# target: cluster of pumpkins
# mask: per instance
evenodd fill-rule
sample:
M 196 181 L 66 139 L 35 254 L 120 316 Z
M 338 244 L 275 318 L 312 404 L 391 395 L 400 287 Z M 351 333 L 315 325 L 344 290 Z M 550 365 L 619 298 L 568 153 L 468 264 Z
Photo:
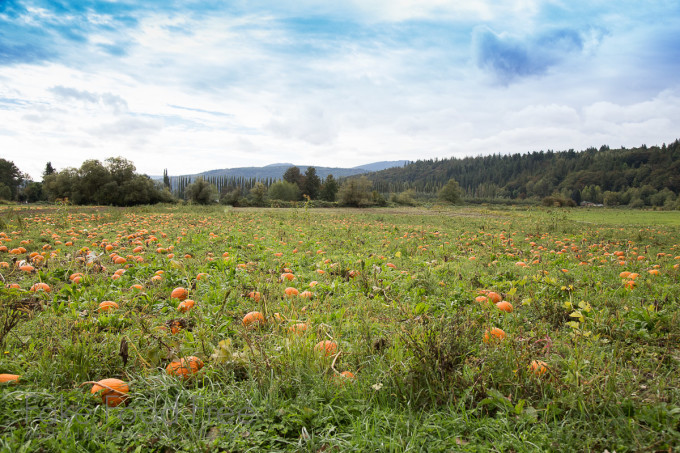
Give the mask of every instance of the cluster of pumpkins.
M 85 384 L 93 384 L 91 391 L 92 395 L 98 395 L 102 402 L 111 407 L 115 407 L 125 402 L 128 398 L 129 388 L 128 383 L 116 378 L 108 378 L 97 381 L 86 382 Z M 169 375 L 187 379 L 204 367 L 203 360 L 195 356 L 188 356 L 173 361 L 166 367 L 166 371 Z M 188 291 L 184 288 L 175 288 L 170 296 L 180 300 L 179 311 L 188 311 L 194 304 L 193 300 L 187 299 Z M 265 317 L 261 312 L 253 311 L 246 314 L 242 321 L 245 328 L 251 329 L 265 323 Z M 327 356 L 337 353 L 338 346 L 335 341 L 325 340 L 320 342 L 315 346 L 315 350 L 322 352 Z M 301 333 L 307 330 L 307 323 L 298 323 L 290 326 L 289 330 L 294 333 Z M 355 378 L 354 374 L 348 370 L 340 373 L 341 378 L 351 379 Z M 0 375 L 0 382 L 10 382 L 3 376 L 15 376 L 14 381 L 18 381 L 20 376 L 12 375 Z M 248 294 L 253 299 L 259 299 L 259 293 Z M 102 308 L 105 310 L 118 308 L 113 306 Z

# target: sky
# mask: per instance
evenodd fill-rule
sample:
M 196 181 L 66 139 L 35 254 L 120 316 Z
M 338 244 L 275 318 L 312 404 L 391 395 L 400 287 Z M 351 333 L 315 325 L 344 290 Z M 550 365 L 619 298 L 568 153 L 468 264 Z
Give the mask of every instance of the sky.
M 66 0 L 0 0 L 0 155 L 39 181 L 48 160 L 57 170 L 79 166 L 86 160 L 121 156 L 134 162 L 139 173 L 180 175 L 216 169 L 290 162 L 300 165 L 348 167 L 386 160 L 444 158 L 609 146 L 613 148 L 668 143 L 680 137 L 680 3 L 676 0 L 465 0 L 346 0 L 338 3 L 325 0 L 161 0 L 70 1 Z

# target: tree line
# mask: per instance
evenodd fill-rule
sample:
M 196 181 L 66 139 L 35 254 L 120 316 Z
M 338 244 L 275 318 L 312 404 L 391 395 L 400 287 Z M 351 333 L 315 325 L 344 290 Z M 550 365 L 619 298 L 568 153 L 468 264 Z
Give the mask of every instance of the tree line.
M 603 204 L 611 206 L 626 205 L 633 207 L 658 206 L 673 209 L 680 209 L 680 139 L 668 145 L 646 147 L 611 149 L 606 145 L 597 149 L 592 147 L 580 152 L 572 150 L 556 152 L 546 151 L 505 155 L 498 154 L 464 158 L 418 160 L 402 167 L 388 169 L 367 175 L 376 190 L 383 194 L 399 193 L 410 190 L 417 194 L 434 194 L 452 178 L 459 182 L 465 199 L 473 201 L 531 200 L 575 204 L 588 203 Z
M 266 178 L 220 177 L 190 179 L 186 177 L 170 178 L 165 170 L 162 182 L 136 173 L 134 163 L 120 157 L 86 161 L 78 168 L 67 168 L 57 172 L 48 161 L 41 182 L 30 181 L 11 161 L 0 159 L 0 199 L 31 202 L 65 200 L 75 204 L 92 204 L 126 206 L 183 200 L 201 204 L 220 203 L 237 206 L 287 206 L 304 200 L 318 206 L 383 206 L 388 204 L 413 205 L 438 198 L 455 204 L 462 199 L 471 202 L 511 202 L 542 203 L 549 205 L 603 204 L 609 206 L 680 208 L 680 139 L 668 145 L 647 147 L 611 149 L 606 146 L 580 151 L 544 151 L 520 154 L 425 160 L 360 176 L 335 179 L 332 174 L 321 180 L 313 167 L 308 167 L 304 173 L 294 166 L 288 168 L 281 179 Z
M 0 199 L 24 202 L 51 201 L 61 201 L 79 205 L 95 204 L 99 205 L 128 206 L 174 201 L 174 198 L 167 187 L 145 175 L 138 174 L 133 163 L 121 157 L 107 158 L 104 164 L 98 160 L 87 160 L 78 168 L 68 168 L 57 172 L 49 161 L 46 165 L 43 174 L 42 182 L 31 181 L 27 175 L 22 174 L 13 162 L 0 158 Z

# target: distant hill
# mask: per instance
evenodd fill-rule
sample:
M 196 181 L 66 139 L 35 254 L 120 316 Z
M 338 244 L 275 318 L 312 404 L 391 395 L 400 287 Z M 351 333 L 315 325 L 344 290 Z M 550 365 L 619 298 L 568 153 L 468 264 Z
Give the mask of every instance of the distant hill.
M 271 179 L 281 179 L 286 170 L 294 165 L 291 164 L 275 164 L 262 167 L 243 167 L 211 170 L 192 175 L 185 175 L 194 179 L 198 177 L 211 178 L 219 178 L 223 177 L 230 178 L 243 178 L 247 179 L 254 178 L 258 180 Z M 356 168 L 347 168 L 325 167 L 314 166 L 319 177 L 323 179 L 329 174 L 333 174 L 335 178 L 357 175 L 368 171 Z M 304 165 L 296 165 L 303 174 L 307 170 L 308 166 Z
M 203 177 L 207 179 L 220 178 L 237 178 L 262 180 L 271 179 L 277 180 L 282 178 L 286 170 L 295 165 L 291 163 L 275 163 L 261 167 L 244 167 L 217 169 L 194 174 L 171 176 L 171 180 L 179 178 L 186 178 L 193 180 L 198 177 Z M 347 177 L 404 165 L 409 161 L 401 160 L 399 161 L 386 161 L 376 162 L 350 168 L 342 167 L 331 167 L 313 166 L 316 170 L 317 175 L 324 180 L 330 173 L 336 178 Z M 310 165 L 297 165 L 297 166 L 303 174 Z M 152 176 L 152 179 L 162 180 L 162 176 Z
M 399 160 L 397 161 L 383 161 L 354 167 L 352 168 L 362 169 L 370 172 L 374 172 L 390 168 L 402 167 L 410 161 L 404 160 Z

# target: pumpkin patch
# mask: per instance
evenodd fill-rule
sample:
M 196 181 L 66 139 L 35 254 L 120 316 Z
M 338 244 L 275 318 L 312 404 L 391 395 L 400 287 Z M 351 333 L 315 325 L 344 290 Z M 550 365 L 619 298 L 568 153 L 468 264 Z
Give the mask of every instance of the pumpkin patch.
M 599 439 L 591 444 L 574 441 L 575 450 L 666 450 L 676 444 L 680 349 L 679 302 L 680 223 L 632 225 L 611 213 L 611 221 L 593 222 L 587 211 L 571 211 L 560 220 L 552 210 L 482 207 L 382 210 L 223 209 L 168 206 L 120 210 L 107 208 L 27 209 L 0 234 L 0 276 L 0 419 L 39 449 L 58 450 L 60 446 L 40 426 L 48 413 L 54 418 L 63 399 L 63 420 L 47 427 L 61 438 L 71 437 L 92 449 L 129 450 L 321 451 L 444 450 L 554 450 L 575 436 Z M 354 445 L 357 434 L 357 425 L 372 435 Z M 411 447 L 391 434 L 409 432 Z

